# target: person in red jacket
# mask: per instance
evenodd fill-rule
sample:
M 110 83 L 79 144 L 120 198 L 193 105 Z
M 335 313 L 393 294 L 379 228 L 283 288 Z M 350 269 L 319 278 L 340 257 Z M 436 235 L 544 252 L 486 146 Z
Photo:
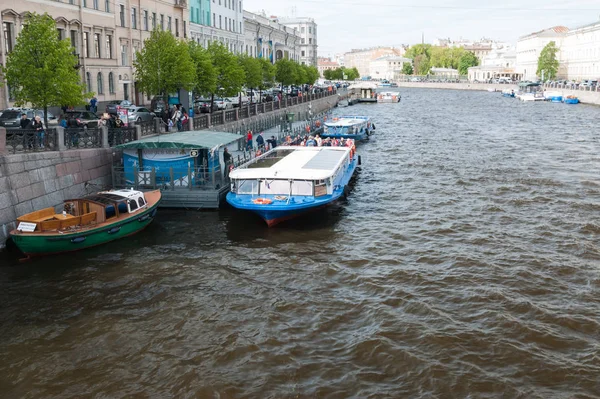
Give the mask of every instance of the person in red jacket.
M 247 137 L 246 150 L 251 151 L 253 148 L 252 140 L 253 138 L 252 131 L 250 130 L 248 130 Z

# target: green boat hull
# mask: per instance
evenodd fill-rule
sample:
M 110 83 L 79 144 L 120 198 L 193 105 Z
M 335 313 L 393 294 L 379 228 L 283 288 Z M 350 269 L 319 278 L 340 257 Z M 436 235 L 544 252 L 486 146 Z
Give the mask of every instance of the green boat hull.
M 131 235 L 135 234 L 147 227 L 153 220 L 156 214 L 158 202 L 143 212 L 124 220 L 122 220 L 96 228 L 78 232 L 50 235 L 24 234 L 17 234 L 11 235 L 12 240 L 17 247 L 26 255 L 31 256 L 37 256 L 55 254 L 80 250 L 104 244 Z

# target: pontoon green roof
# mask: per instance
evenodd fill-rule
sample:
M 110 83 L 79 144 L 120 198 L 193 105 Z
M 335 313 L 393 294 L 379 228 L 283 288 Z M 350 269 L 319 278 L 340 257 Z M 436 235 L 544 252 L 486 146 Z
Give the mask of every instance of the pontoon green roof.
M 238 140 L 244 136 L 236 134 L 224 132 L 208 131 L 187 131 L 164 134 L 144 138 L 116 146 L 115 148 L 126 149 L 211 149 L 229 144 Z
M 527 82 L 521 82 L 517 85 L 520 87 L 527 87 L 536 86 L 540 86 L 541 84 L 537 82 L 531 82 L 525 81 Z

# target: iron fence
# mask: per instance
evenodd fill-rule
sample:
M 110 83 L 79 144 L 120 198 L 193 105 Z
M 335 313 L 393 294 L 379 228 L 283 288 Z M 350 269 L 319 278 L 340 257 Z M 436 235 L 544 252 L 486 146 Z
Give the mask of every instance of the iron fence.
M 225 184 L 228 184 L 228 177 L 222 175 L 220 165 L 208 167 L 205 161 L 204 164 L 197 167 L 191 166 L 187 168 L 162 168 L 158 170 L 155 168 L 140 170 L 136 167 L 129 169 L 119 166 L 112 166 L 113 187 L 117 188 L 130 187 L 137 189 L 155 189 L 159 188 L 163 191 L 191 190 L 217 190 Z
M 136 123 L 136 125 L 141 127 L 141 135 L 144 136 L 152 135 L 157 133 L 156 130 L 156 123 L 155 120 L 153 120 L 149 121 Z
M 225 113 L 225 122 L 232 122 L 236 120 L 236 109 L 232 109 L 230 110 L 226 110 Z
M 245 106 L 245 107 L 240 108 L 240 115 L 239 113 L 240 118 L 244 119 L 249 117 L 249 106 Z
M 205 129 L 209 127 L 208 120 L 208 116 L 207 114 L 203 114 L 192 119 L 193 123 L 192 122 L 193 128 L 194 130 L 198 130 Z
M 223 112 L 216 112 L 211 115 L 211 121 L 212 125 L 220 125 L 224 124 Z
M 102 128 L 64 128 L 64 144 L 67 149 L 94 148 L 102 148 Z
M 122 144 L 136 140 L 136 131 L 135 127 L 123 127 L 119 128 L 108 128 L 108 142 L 110 147 L 116 146 Z
M 26 152 L 51 151 L 58 150 L 58 142 L 56 129 L 47 129 L 43 131 L 38 131 L 31 129 L 10 129 L 6 131 L 6 148 L 9 153 Z

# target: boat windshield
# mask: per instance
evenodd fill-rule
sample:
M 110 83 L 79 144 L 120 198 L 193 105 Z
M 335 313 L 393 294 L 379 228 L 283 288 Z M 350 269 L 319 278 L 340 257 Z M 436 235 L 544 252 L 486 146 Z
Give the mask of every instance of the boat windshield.
M 314 195 L 313 190 L 314 181 L 295 180 L 291 182 L 291 187 L 289 180 L 265 179 L 259 180 L 234 180 L 232 188 L 232 192 L 242 195 L 290 195 L 290 189 L 291 191 L 291 195 L 306 196 L 310 196 Z

